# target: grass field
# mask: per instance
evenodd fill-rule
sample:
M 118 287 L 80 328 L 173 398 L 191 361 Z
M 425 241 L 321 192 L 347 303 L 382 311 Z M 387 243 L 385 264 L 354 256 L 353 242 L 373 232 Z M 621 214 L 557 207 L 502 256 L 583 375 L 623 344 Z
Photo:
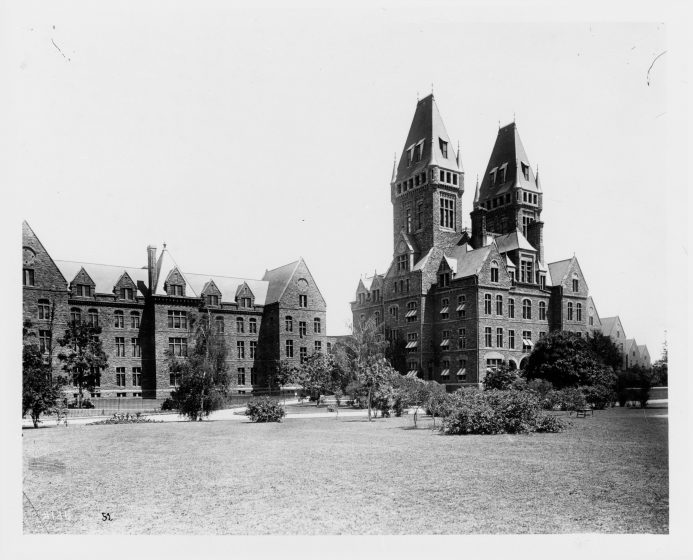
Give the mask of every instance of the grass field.
M 230 534 L 419 534 L 608 532 L 613 533 L 667 533 L 668 525 L 667 410 L 609 409 L 583 419 L 575 419 L 566 433 L 516 436 L 446 436 L 427 428 L 431 421 L 425 418 L 414 431 L 411 418 L 379 419 L 371 424 L 361 418 L 295 418 L 279 424 L 252 424 L 240 421 L 61 427 L 23 430 L 24 470 L 24 530 L 28 533 Z

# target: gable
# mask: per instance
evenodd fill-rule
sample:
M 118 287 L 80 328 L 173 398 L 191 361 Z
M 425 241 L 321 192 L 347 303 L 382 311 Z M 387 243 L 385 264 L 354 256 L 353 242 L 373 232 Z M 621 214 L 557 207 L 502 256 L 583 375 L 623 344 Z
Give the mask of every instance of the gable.
M 68 288 L 68 282 L 60 269 L 40 241 L 27 222 L 25 220 L 22 224 L 23 267 L 34 270 L 35 286 L 60 291 L 66 291 Z
M 278 301 L 284 307 L 299 307 L 299 295 L 308 295 L 308 308 L 320 308 L 324 309 L 326 305 L 325 301 L 312 275 L 303 259 L 300 259 L 289 278 L 281 295 Z
M 221 292 L 215 283 L 211 278 L 204 286 L 201 292 L 202 296 L 212 295 L 216 295 L 221 297 Z
M 94 281 L 82 266 L 70 283 L 70 288 L 73 288 L 78 285 L 88 285 L 92 287 L 96 285 Z
M 177 268 L 173 268 L 167 276 L 163 286 L 166 291 L 169 285 L 181 285 L 185 286 L 186 284 L 185 280 L 180 272 Z

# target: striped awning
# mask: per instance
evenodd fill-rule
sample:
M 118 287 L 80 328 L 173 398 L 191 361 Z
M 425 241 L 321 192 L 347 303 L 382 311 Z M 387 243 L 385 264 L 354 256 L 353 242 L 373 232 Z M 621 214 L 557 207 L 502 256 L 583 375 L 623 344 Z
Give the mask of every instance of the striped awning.
M 462 377 L 466 376 L 466 368 L 462 368 L 458 370 L 456 374 L 458 377 Z
M 418 370 L 411 370 L 407 372 L 407 375 L 416 375 L 418 374 Z
M 466 307 L 466 303 L 464 303 L 457 306 L 456 311 L 459 311 L 457 312 L 464 310 Z
M 445 314 L 449 312 L 449 307 L 447 306 L 445 307 L 443 307 L 440 312 L 441 314 Z
M 407 349 L 416 348 L 418 345 L 418 341 L 409 341 L 406 346 L 405 348 Z
M 417 312 L 417 310 L 416 309 L 408 311 L 405 315 L 405 318 L 416 316 Z
M 533 342 L 531 340 L 527 339 L 523 339 L 523 344 L 530 347 L 533 347 Z
M 450 376 L 449 375 L 450 371 L 449 369 L 445 369 L 441 372 L 441 376 L 444 377 Z
M 441 342 L 440 346 L 442 347 L 446 347 L 449 346 L 450 342 L 449 339 L 445 339 Z

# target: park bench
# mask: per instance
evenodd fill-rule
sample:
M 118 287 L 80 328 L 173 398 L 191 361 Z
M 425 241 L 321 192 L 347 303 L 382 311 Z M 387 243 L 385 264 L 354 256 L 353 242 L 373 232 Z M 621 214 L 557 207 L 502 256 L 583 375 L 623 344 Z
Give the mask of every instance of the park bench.
M 583 408 L 576 410 L 576 417 L 578 418 L 582 417 L 586 417 L 588 412 L 593 416 L 594 411 L 593 409 L 588 407 L 589 408 Z

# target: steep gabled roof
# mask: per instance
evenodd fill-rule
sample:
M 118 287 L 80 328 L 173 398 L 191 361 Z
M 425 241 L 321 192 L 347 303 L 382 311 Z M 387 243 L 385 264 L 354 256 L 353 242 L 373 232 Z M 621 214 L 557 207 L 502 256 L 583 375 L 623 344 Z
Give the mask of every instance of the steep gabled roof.
M 492 245 L 490 244 L 478 249 L 471 250 L 467 244 L 453 248 L 450 252 L 451 257 L 456 259 L 457 265 L 455 272 L 455 278 L 462 278 L 470 276 L 478 275 L 484 263 L 488 257 L 492 249 Z
M 150 288 L 151 292 L 157 295 L 167 295 L 164 289 L 164 285 L 172 271 L 176 269 L 185 282 L 185 295 L 191 297 L 200 295 L 200 291 L 195 290 L 190 284 L 186 276 L 177 264 L 168 250 L 164 247 L 157 261 L 156 268 L 156 279 L 154 288 Z
M 146 295 L 139 289 L 142 284 L 146 286 L 148 282 L 148 272 L 146 268 L 125 267 L 121 266 L 90 263 L 85 263 L 74 261 L 66 261 L 56 260 L 55 263 L 64 278 L 69 278 L 68 284 L 72 281 L 79 272 L 83 268 L 95 285 L 94 292 L 102 294 L 113 294 L 114 288 L 125 272 L 132 279 L 141 295 Z
M 416 109 L 399 162 L 393 182 L 396 182 L 422 170 L 429 165 L 436 165 L 451 170 L 462 171 L 462 167 L 458 163 L 458 156 L 455 152 L 442 120 L 433 95 L 431 94 L 418 101 Z M 416 153 L 420 144 L 423 144 L 423 153 L 419 162 L 415 160 L 408 166 L 407 151 L 413 147 Z M 447 158 L 441 150 L 439 139 L 447 143 Z
M 423 270 L 427 265 L 430 258 L 434 250 L 433 246 L 423 257 L 419 259 L 419 260 L 414 266 L 412 270 L 415 271 Z
M 610 336 L 616 328 L 616 327 L 620 325 L 621 332 L 622 332 L 625 339 L 625 333 L 619 316 L 601 318 L 602 333 L 608 336 Z
M 262 280 L 269 283 L 266 304 L 275 303 L 280 300 L 299 264 L 301 259 L 293 262 L 265 272 Z
M 640 352 L 641 357 L 647 356 L 648 358 L 650 357 L 649 352 L 646 345 L 638 345 L 637 347 L 639 352 Z
M 220 292 L 222 302 L 233 302 L 239 289 L 246 283 L 254 295 L 256 305 L 265 305 L 269 282 L 259 280 L 213 275 L 213 276 L 202 274 L 186 273 L 185 278 L 191 291 L 185 294 L 192 296 L 200 296 L 202 293 L 206 284 L 212 281 Z
M 570 268 L 570 265 L 572 261 L 572 258 L 563 260 L 548 264 L 550 276 L 551 276 L 551 285 L 556 286 L 561 285 L 567 274 Z
M 517 186 L 528 191 L 540 192 L 527 155 L 514 122 L 499 129 L 496 141 L 479 190 L 479 202 L 483 202 L 500 194 L 507 192 Z M 491 171 L 505 169 L 505 182 L 492 184 Z M 528 179 L 525 179 L 524 174 L 518 170 L 523 162 L 528 168 Z
M 495 237 L 495 241 L 500 254 L 519 249 L 527 250 L 536 252 L 536 250 L 529 242 L 521 231 L 518 230 Z

